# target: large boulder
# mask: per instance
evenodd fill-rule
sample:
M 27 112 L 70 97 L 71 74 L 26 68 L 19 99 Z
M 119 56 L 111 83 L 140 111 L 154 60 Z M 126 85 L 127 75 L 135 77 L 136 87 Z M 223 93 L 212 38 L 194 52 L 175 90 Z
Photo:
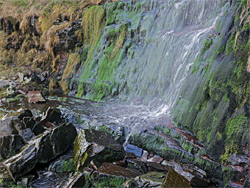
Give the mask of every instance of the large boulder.
M 77 134 L 75 127 L 71 124 L 62 124 L 58 126 L 48 129 L 42 134 L 39 135 L 33 139 L 29 141 L 27 145 L 17 154 L 7 159 L 0 164 L 0 178 L 6 179 L 10 179 L 15 180 L 24 175 L 30 171 L 39 163 L 46 163 L 61 154 L 65 151 L 71 146 L 74 141 Z
M 91 129 L 85 129 L 81 131 L 80 132 L 76 139 L 74 147 L 74 161 L 77 170 L 83 167 L 84 167 L 88 166 L 91 161 L 93 160 L 94 164 L 98 166 L 99 166 L 104 162 L 111 162 L 123 159 L 125 155 L 124 149 L 123 149 L 122 145 L 117 142 L 110 134 L 104 132 Z

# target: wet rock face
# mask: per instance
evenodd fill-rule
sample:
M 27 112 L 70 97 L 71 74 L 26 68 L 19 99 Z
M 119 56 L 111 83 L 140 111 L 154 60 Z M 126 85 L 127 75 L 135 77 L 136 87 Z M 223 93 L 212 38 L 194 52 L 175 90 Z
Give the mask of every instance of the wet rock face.
M 111 135 L 107 133 L 90 129 L 85 129 L 81 131 L 80 132 L 76 139 L 74 147 L 74 162 L 76 166 L 77 169 L 81 169 L 80 168 L 85 166 L 85 167 L 93 160 L 94 163 L 99 167 L 101 163 L 106 162 L 110 162 L 123 159 L 125 155 L 124 149 L 123 149 L 122 145 L 117 142 L 117 141 L 113 139 Z

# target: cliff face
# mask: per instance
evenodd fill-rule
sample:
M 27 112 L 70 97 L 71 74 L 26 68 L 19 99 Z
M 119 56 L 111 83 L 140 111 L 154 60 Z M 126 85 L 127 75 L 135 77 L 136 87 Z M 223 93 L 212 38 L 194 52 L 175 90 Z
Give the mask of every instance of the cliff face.
M 183 126 L 195 134 L 199 139 L 205 143 L 210 153 L 215 158 L 226 162 L 229 156 L 235 153 L 250 155 L 249 120 L 250 86 L 249 82 L 250 72 L 249 43 L 250 26 L 249 11 L 250 1 L 194 0 L 172 0 L 168 1 L 160 0 L 122 1 L 113 2 L 97 0 L 89 1 L 38 1 L 28 1 L 8 0 L 0 4 L 0 48 L 1 76 L 6 74 L 13 75 L 17 72 L 24 72 L 30 69 L 36 72 L 50 70 L 50 81 L 49 86 L 51 90 L 59 88 L 65 93 L 93 100 L 102 100 L 115 97 L 121 100 L 130 100 L 136 98 L 146 103 L 156 98 L 172 107 L 172 116 L 177 125 Z
M 208 36 L 204 43 L 200 53 L 191 69 L 190 73 L 186 80 L 172 114 L 175 121 L 187 128 L 197 135 L 201 141 L 205 142 L 209 150 L 215 157 L 219 158 L 225 163 L 229 156 L 235 153 L 240 154 L 245 154 L 249 156 L 250 130 L 249 124 L 250 110 L 250 91 L 249 52 L 250 47 L 249 38 L 249 1 L 235 2 L 233 6 L 219 19 L 216 28 L 216 34 Z

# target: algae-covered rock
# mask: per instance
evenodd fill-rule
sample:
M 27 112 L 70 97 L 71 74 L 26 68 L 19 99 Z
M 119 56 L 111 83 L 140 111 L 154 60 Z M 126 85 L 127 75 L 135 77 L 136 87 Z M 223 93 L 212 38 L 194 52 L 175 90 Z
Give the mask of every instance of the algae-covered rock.
M 152 187 L 161 188 L 161 186 L 163 182 L 166 175 L 167 174 L 156 172 L 149 172 L 149 173 L 141 175 L 128 181 L 124 183 L 122 187 L 127 188 L 139 188 Z
M 107 133 L 90 129 L 85 129 L 81 131 L 80 132 L 77 137 L 74 146 L 74 161 L 77 170 L 81 168 L 81 167 L 85 167 L 89 164 L 92 159 L 98 167 L 101 163 L 106 162 L 110 162 L 123 159 L 125 155 L 124 149 L 123 149 L 122 145 L 117 142 L 117 141 L 113 139 L 111 135 Z

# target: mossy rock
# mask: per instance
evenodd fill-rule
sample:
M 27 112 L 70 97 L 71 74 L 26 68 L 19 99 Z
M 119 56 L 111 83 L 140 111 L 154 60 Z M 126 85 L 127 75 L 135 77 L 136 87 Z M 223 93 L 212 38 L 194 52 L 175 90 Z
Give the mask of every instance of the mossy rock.
M 88 166 L 91 161 L 93 160 L 96 165 L 99 166 L 104 162 L 111 162 L 123 159 L 125 155 L 125 153 L 123 147 L 115 140 L 114 140 L 110 134 L 104 132 L 91 129 L 85 129 L 80 131 L 76 139 L 74 146 L 74 161 L 77 170 L 82 168 Z

